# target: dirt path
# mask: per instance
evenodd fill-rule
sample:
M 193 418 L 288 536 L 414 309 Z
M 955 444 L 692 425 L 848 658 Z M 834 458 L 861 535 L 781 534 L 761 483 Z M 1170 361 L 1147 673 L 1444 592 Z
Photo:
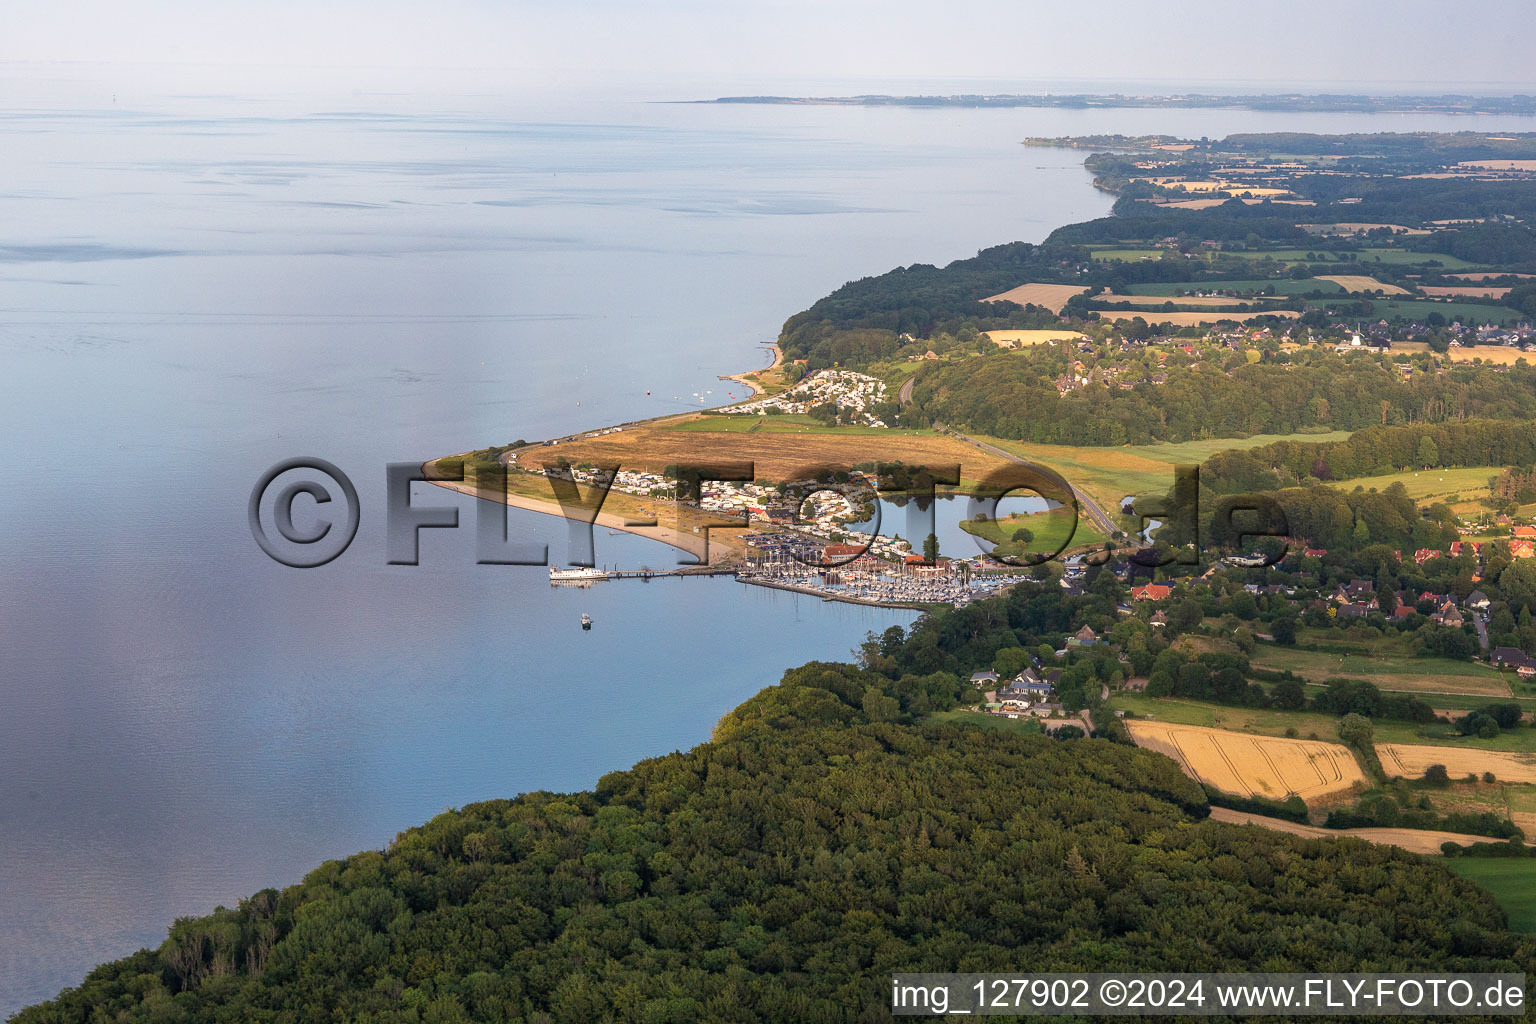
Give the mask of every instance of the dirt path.
M 1242 811 L 1213 807 L 1210 814 L 1211 819 L 1231 824 L 1254 825 L 1309 838 L 1336 838 L 1349 835 L 1375 844 L 1392 845 L 1410 852 L 1433 855 L 1440 855 L 1442 843 L 1449 841 L 1464 845 L 1480 842 L 1497 842 L 1501 840 L 1479 836 L 1445 832 L 1392 828 L 1328 829 Z

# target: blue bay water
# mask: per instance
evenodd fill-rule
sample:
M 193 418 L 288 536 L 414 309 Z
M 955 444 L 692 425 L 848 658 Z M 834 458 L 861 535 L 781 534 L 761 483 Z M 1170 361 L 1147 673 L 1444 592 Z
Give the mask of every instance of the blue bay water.
M 41 87 L 0 114 L 7 156 L 0 178 L 0 447 L 9 471 L 0 513 L 0 1015 L 55 992 L 97 963 L 159 941 L 170 921 L 300 877 L 323 859 L 378 846 L 445 807 L 532 790 L 589 788 L 602 773 L 703 741 L 722 713 L 804 660 L 845 657 L 867 631 L 912 621 L 910 613 L 831 604 L 718 579 L 604 583 L 589 589 L 550 589 L 540 568 L 475 566 L 470 502 L 435 488 L 419 488 L 419 502 L 459 506 L 464 529 L 423 534 L 421 566 L 386 565 L 383 523 L 384 465 L 672 411 L 726 398 L 725 374 L 755 367 L 784 318 L 846 280 L 913 262 L 941 263 L 1108 211 L 1073 152 L 1021 148 L 1021 136 L 1118 131 L 1213 135 L 1234 131 L 1526 127 L 1519 119 L 1258 114 L 1226 111 L 993 111 L 671 105 L 610 96 L 374 95 L 336 97 L 132 95 L 79 83 L 55 103 Z M 295 454 L 325 457 L 353 476 L 362 498 L 362 525 L 352 549 L 320 570 L 289 570 L 261 556 L 245 525 L 246 495 L 266 467 Z M 599 561 L 664 565 L 668 548 L 597 530 Z M 514 510 L 513 530 L 564 552 L 565 524 Z

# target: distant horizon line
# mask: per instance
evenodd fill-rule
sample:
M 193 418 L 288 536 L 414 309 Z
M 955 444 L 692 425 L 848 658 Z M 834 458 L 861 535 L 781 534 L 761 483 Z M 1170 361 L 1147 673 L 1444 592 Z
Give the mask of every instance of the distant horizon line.
M 1501 94 L 1381 92 L 1376 93 L 1280 91 L 1272 92 L 1211 92 L 1184 90 L 1164 92 L 1086 92 L 1050 91 L 1035 93 L 995 92 L 970 92 L 915 94 L 867 93 L 837 96 L 800 96 L 765 94 L 751 94 L 669 102 L 704 104 L 823 105 L 932 107 L 1059 107 L 1070 108 L 1179 107 L 1332 112 L 1388 112 L 1408 108 L 1419 112 L 1536 115 L 1536 92 L 1513 92 Z

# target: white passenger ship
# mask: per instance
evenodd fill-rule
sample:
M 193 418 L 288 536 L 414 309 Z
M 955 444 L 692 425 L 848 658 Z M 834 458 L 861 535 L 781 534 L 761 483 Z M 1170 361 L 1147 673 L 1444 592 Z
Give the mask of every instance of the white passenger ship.
M 579 567 L 563 568 L 556 565 L 549 568 L 549 578 L 551 583 L 562 582 L 588 583 L 609 579 L 606 571 L 593 567 Z

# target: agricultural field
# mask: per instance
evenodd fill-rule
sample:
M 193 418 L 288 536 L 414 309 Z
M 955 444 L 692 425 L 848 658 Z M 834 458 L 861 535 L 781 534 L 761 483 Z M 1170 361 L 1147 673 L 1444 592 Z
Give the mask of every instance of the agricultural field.
M 1159 259 L 1166 250 L 1159 248 L 1148 249 L 1142 248 L 1106 248 L 1090 250 L 1090 258 L 1096 260 L 1129 261 L 1148 259 Z
M 1252 302 L 1260 300 L 1239 299 L 1231 297 L 1211 296 L 1184 296 L 1180 297 L 1137 294 L 1102 293 L 1094 298 L 1094 302 L 1117 303 L 1127 303 L 1135 307 L 1156 309 L 1165 303 L 1194 307 L 1220 307 Z
M 1338 720 L 1332 716 L 1316 712 L 1247 708 L 1197 701 L 1184 698 L 1162 698 L 1127 692 L 1111 694 L 1109 708 L 1127 713 L 1127 721 L 1144 719 L 1281 737 L 1292 731 L 1299 737 L 1310 739 L 1333 739 L 1336 735 Z
M 1267 316 L 1290 319 L 1298 317 L 1299 313 L 1292 310 L 1273 310 L 1243 313 L 1207 312 L 1164 312 L 1129 310 L 1125 311 L 1100 311 L 1100 319 L 1127 320 L 1139 317 L 1149 323 L 1166 324 L 1174 326 L 1198 326 L 1204 324 L 1213 324 L 1220 321 L 1246 322 L 1258 317 Z
M 1317 280 L 1332 282 L 1349 292 L 1380 291 L 1388 295 L 1404 295 L 1409 294 L 1406 290 L 1398 286 L 1381 282 L 1372 277 L 1360 275 L 1320 275 Z
M 1089 447 L 1041 444 L 988 437 L 982 439 L 1004 450 L 1054 470 L 1079 487 L 1113 515 L 1124 496 L 1167 492 L 1172 485 L 1174 468 L 1177 464 L 1200 463 L 1218 451 L 1254 447 L 1280 440 L 1301 440 L 1322 442 L 1347 439 L 1348 431 L 1282 435 L 1255 435 L 1241 439 L 1228 438 L 1114 447 Z
M 1296 647 L 1264 643 L 1254 649 L 1250 661 L 1255 667 L 1272 670 L 1289 670 L 1305 680 L 1318 681 L 1339 676 L 1367 679 L 1383 690 L 1400 692 L 1472 694 L 1507 698 L 1511 693 L 1507 677 L 1492 668 L 1472 661 L 1420 657 L 1409 643 L 1393 637 L 1370 642 L 1349 641 L 1332 632 L 1302 629 Z M 1310 649 L 1307 644 L 1315 639 L 1327 644 L 1327 649 Z
M 1027 553 L 1046 554 L 1065 549 L 1069 543 L 1073 547 L 1106 539 L 1095 530 L 1089 517 L 1085 515 L 1079 517 L 1074 524 L 1070 508 L 1057 508 L 1039 512 L 1011 515 L 988 521 L 966 520 L 959 524 L 964 531 L 996 545 L 1003 545 L 1000 555 L 1015 557 Z M 1029 530 L 1034 539 L 1026 545 L 1019 545 L 1011 540 L 1014 532 L 1021 528 Z
M 1111 695 L 1109 706 L 1138 718 L 1231 730 L 1269 736 L 1293 735 L 1301 738 L 1331 740 L 1337 735 L 1338 718 L 1318 712 L 1236 707 L 1180 698 L 1149 697 L 1143 694 L 1122 692 Z M 1445 723 L 1420 724 L 1383 719 L 1373 721 L 1376 742 L 1400 745 L 1425 745 L 1477 752 L 1536 753 L 1536 729 L 1526 728 L 1502 731 L 1498 737 L 1488 740 L 1458 735 L 1452 725 Z M 1536 800 L 1531 811 L 1536 814 Z
M 1038 444 L 987 437 L 986 442 L 1057 472 L 1098 502 L 1112 515 L 1117 511 L 1122 497 L 1142 493 L 1166 493 L 1173 483 L 1173 463 L 1138 455 L 1132 448 L 1104 448 Z
M 1217 807 L 1212 807 L 1210 819 L 1231 824 L 1259 826 L 1307 838 L 1329 838 L 1352 837 L 1374 843 L 1395 846 L 1410 852 L 1429 855 L 1439 855 L 1443 842 L 1452 841 L 1465 846 L 1484 838 L 1455 833 L 1412 829 L 1375 827 L 1344 829 L 1329 829 L 1317 826 L 1301 824 L 1283 819 Z
M 1458 296 L 1466 296 L 1502 299 L 1509 291 L 1509 287 L 1492 287 L 1469 285 L 1467 286 L 1420 286 L 1419 290 L 1424 294 L 1433 297 Z
M 1342 253 L 1334 253 L 1323 250 L 1295 249 L 1257 250 L 1222 252 L 1222 256 L 1233 256 L 1249 260 L 1271 259 L 1281 262 L 1295 262 L 1316 263 L 1336 262 L 1346 264 L 1351 269 L 1367 269 L 1371 263 L 1399 265 L 1421 265 L 1433 261 L 1446 270 L 1480 270 L 1486 265 L 1471 262 L 1443 253 L 1423 253 L 1391 248 L 1367 248 L 1351 254 L 1357 259 L 1344 259 Z
M 1352 435 L 1350 431 L 1339 430 L 1286 434 L 1260 434 L 1242 438 L 1222 438 L 1160 443 L 1135 446 L 1125 446 L 1117 450 L 1167 462 L 1170 466 L 1179 463 L 1201 463 L 1217 452 L 1238 449 L 1247 449 L 1285 440 L 1318 443 L 1346 440 Z
M 992 341 L 1002 348 L 1024 347 L 1066 340 L 1079 341 L 1088 340 L 1088 336 L 1076 331 L 1039 329 L 1020 329 L 1016 330 L 996 330 L 984 332 Z
M 963 480 L 972 482 L 1003 466 L 1005 461 L 962 441 L 929 431 L 851 427 L 811 429 L 803 424 L 788 424 L 783 431 L 767 425 L 770 421 L 792 418 L 763 416 L 760 429 L 692 427 L 678 429 L 679 421 L 644 424 L 611 434 L 565 441 L 540 450 L 540 460 L 564 457 L 574 464 L 616 462 L 627 468 L 659 472 L 672 465 L 702 462 L 751 461 L 759 480 L 774 481 L 795 479 L 816 467 L 848 467 L 868 461 L 898 461 L 919 465 L 961 465 Z M 706 423 L 729 417 L 700 417 Z
M 1489 479 L 1498 475 L 1501 467 L 1458 467 L 1454 468 L 1402 472 L 1377 476 L 1356 478 L 1331 482 L 1332 486 L 1348 491 L 1358 486 L 1370 490 L 1383 490 L 1395 483 L 1402 483 L 1409 496 L 1418 502 L 1432 503 L 1436 501 L 1455 499 L 1461 502 L 1471 502 L 1489 495 Z
M 1038 283 L 1027 283 L 981 300 L 988 302 L 1009 301 L 1024 305 L 1033 304 L 1059 313 L 1071 297 L 1087 290 L 1086 286 Z
M 1471 362 L 1478 359 L 1499 365 L 1513 365 L 1521 359 L 1536 364 L 1536 356 L 1513 347 L 1493 345 L 1451 347 L 1441 358 L 1454 362 Z M 1426 351 L 1428 347 L 1424 342 L 1393 342 L 1392 352 L 1402 351 L 1409 353 Z M 1476 307 L 1485 311 L 1499 311 L 1504 307 Z M 1436 304 L 1442 306 L 1448 306 L 1452 304 Z
M 1496 779 L 1504 782 L 1529 784 L 1536 783 L 1536 753 L 1521 751 L 1506 751 L 1461 747 L 1376 743 L 1376 751 L 1387 774 L 1411 778 L 1421 777 L 1429 765 L 1442 764 L 1453 779 L 1492 772 Z
M 1211 198 L 1163 201 L 1154 201 L 1157 205 L 1172 208 L 1195 210 L 1205 209 L 1221 205 L 1229 201 L 1231 197 L 1224 196 Z M 1272 203 L 1301 206 L 1311 206 L 1316 205 L 1313 200 L 1291 199 L 1272 199 Z M 1253 198 L 1246 198 L 1241 200 L 1247 205 L 1256 205 L 1264 200 Z
M 1480 282 L 1495 278 L 1508 276 L 1520 279 L 1527 279 L 1536 278 L 1536 274 L 1522 273 L 1511 273 L 1503 271 L 1483 271 L 1485 272 L 1451 274 L 1446 276 L 1454 277 L 1462 280 Z
M 1129 719 L 1125 722 L 1138 745 L 1171 756 L 1189 776 L 1228 793 L 1279 800 L 1294 794 L 1308 801 L 1366 784 L 1365 776 L 1351 751 L 1340 744 L 1280 737 L 1266 737 L 1218 729 Z
M 1424 253 L 1392 248 L 1367 248 L 1358 252 L 1358 259 L 1350 262 L 1363 266 L 1371 262 L 1378 262 L 1399 265 L 1411 265 L 1426 264 L 1432 261 L 1440 264 L 1441 268 L 1449 270 L 1478 269 L 1487 265 L 1472 262 L 1444 253 Z
M 1394 232 L 1409 235 L 1431 234 L 1430 229 L 1414 228 L 1396 224 L 1359 222 L 1337 222 L 1329 224 L 1298 224 L 1297 226 L 1313 234 L 1333 235 L 1352 234 L 1386 228 Z
M 1511 930 L 1519 932 L 1536 932 L 1536 859 L 1458 857 L 1446 859 L 1443 863 L 1455 874 L 1478 883 L 1491 893 L 1508 916 Z
M 1371 299 L 1374 311 L 1370 315 L 1374 318 L 1401 318 L 1423 320 L 1433 313 L 1438 313 L 1449 322 L 1458 320 L 1464 323 L 1510 325 L 1525 319 L 1524 314 L 1510 307 L 1425 299 Z M 1477 346 L 1483 348 L 1503 348 L 1500 346 Z

